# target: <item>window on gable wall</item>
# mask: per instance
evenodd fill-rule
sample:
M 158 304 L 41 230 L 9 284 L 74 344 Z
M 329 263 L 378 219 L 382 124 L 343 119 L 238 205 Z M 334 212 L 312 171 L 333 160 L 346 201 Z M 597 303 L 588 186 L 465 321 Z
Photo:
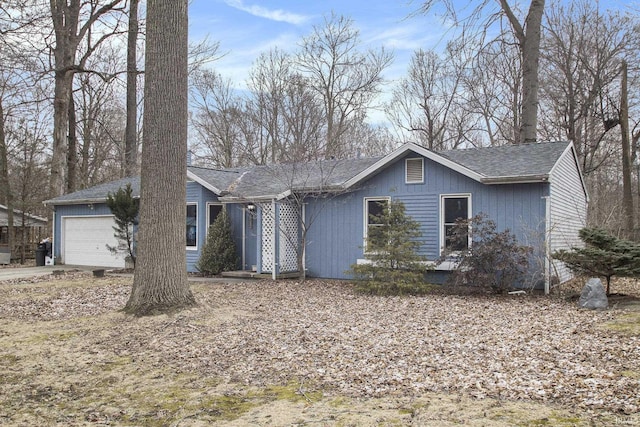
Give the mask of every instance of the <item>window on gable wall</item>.
M 441 217 L 442 231 L 444 238 L 443 245 L 445 252 L 455 252 L 468 249 L 469 245 L 468 239 L 463 242 L 453 242 L 451 238 L 451 233 L 458 219 L 469 219 L 470 197 L 471 196 L 466 195 L 462 196 L 442 196 L 442 210 Z
M 423 158 L 410 158 L 405 160 L 405 181 L 407 184 L 422 183 L 424 182 L 424 165 Z
M 364 238 L 366 251 L 370 252 L 374 251 L 378 248 L 384 246 L 383 224 L 380 217 L 383 214 L 389 203 L 389 198 L 382 197 L 380 198 L 365 198 L 365 234 Z
M 197 248 L 197 204 L 187 204 L 186 209 L 186 244 L 187 248 L 193 249 Z

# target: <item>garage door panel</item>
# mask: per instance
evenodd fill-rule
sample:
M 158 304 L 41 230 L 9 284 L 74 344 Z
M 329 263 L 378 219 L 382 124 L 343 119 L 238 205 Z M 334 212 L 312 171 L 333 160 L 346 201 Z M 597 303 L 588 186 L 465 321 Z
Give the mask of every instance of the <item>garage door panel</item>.
M 118 242 L 114 235 L 113 227 L 115 224 L 113 216 L 96 216 L 94 217 L 68 217 L 63 219 L 63 261 L 69 265 L 83 265 L 113 267 L 121 268 L 125 266 L 124 254 L 120 253 L 114 255 L 107 249 L 107 245 L 112 246 L 117 246 Z

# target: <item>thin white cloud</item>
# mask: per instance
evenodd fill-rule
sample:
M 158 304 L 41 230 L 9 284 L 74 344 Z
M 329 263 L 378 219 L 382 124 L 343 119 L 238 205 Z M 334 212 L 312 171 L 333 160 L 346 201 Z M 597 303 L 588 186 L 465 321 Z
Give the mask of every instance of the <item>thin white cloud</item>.
M 225 0 L 226 4 L 232 7 L 250 14 L 259 17 L 275 21 L 284 22 L 295 25 L 301 25 L 311 19 L 307 16 L 290 12 L 280 9 L 274 10 L 270 10 L 264 7 L 257 5 L 245 5 L 242 0 Z
M 371 44 L 381 44 L 388 48 L 399 50 L 408 50 L 412 51 L 419 48 L 428 49 L 436 46 L 443 38 L 444 30 L 438 31 L 433 31 L 425 32 L 424 26 L 410 23 L 402 23 L 404 24 L 389 27 L 382 31 L 373 32 L 366 41 Z

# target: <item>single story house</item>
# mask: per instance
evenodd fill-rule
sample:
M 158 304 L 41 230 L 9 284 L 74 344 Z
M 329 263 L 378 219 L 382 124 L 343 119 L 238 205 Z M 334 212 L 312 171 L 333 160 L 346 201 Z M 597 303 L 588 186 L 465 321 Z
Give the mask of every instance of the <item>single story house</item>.
M 221 209 L 226 209 L 231 219 L 241 269 L 277 275 L 298 270 L 297 256 L 301 253 L 308 277 L 347 278 L 346 272 L 352 263 L 363 262 L 368 231 L 376 226 L 369 217 L 391 199 L 403 201 L 408 215 L 421 224 L 421 251 L 430 260 L 435 260 L 449 244 L 445 234 L 457 218 L 470 218 L 482 212 L 495 221 L 499 230 L 510 229 L 521 243 L 534 247 L 532 280 L 539 284 L 566 280 L 572 276 L 563 265 L 549 257 L 553 251 L 579 244 L 578 230 L 586 224 L 588 196 L 573 144 L 569 142 L 551 142 L 435 152 L 409 142 L 384 157 L 331 160 L 303 163 L 216 169 L 187 166 L 186 233 L 187 270 L 193 272 L 209 227 Z M 47 201 L 54 211 L 54 254 L 58 263 L 122 267 L 125 261 L 106 251 L 106 244 L 114 245 L 112 217 L 105 203 L 106 195 L 131 182 L 135 194 L 139 194 L 139 179 L 129 178 L 96 186 Z M 445 264 L 439 267 L 442 271 L 452 267 Z M 300 243 L 304 240 L 304 253 Z
M 0 205 L 0 264 L 9 264 L 11 259 L 26 258 L 33 258 L 37 244 L 46 237 L 47 225 L 47 219 L 45 218 L 16 209 L 13 209 L 13 232 L 16 240 L 11 244 L 12 248 L 9 247 L 9 211 L 8 207 L 4 205 Z

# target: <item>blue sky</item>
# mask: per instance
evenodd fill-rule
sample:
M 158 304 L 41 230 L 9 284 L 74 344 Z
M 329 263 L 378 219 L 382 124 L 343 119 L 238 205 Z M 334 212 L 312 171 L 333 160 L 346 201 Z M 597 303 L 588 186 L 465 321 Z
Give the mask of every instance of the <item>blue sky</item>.
M 311 33 L 313 26 L 323 26 L 324 18 L 334 12 L 351 18 L 359 31 L 364 47 L 376 47 L 384 46 L 395 53 L 395 62 L 386 74 L 388 79 L 392 79 L 404 74 L 411 54 L 417 48 L 431 48 L 442 42 L 443 29 L 436 18 L 423 16 L 409 17 L 420 4 L 406 0 L 302 0 L 298 1 L 272 0 L 193 0 L 189 8 L 190 36 L 192 41 L 199 40 L 208 34 L 211 40 L 220 42 L 221 52 L 228 52 L 225 57 L 213 63 L 212 67 L 242 87 L 247 77 L 250 66 L 260 53 L 276 46 L 283 50 L 295 50 L 302 37 Z
M 412 53 L 417 49 L 441 49 L 455 32 L 450 30 L 435 13 L 428 15 L 414 14 L 423 0 L 222 0 L 192 0 L 189 11 L 190 41 L 196 41 L 208 36 L 211 41 L 220 41 L 220 51 L 227 54 L 210 66 L 232 81 L 237 88 L 243 89 L 251 66 L 260 53 L 265 52 L 274 46 L 286 51 L 294 51 L 303 37 L 310 34 L 314 26 L 323 26 L 324 18 L 333 12 L 351 18 L 359 31 L 364 48 L 370 47 L 375 48 L 382 46 L 394 52 L 394 62 L 383 76 L 391 83 L 405 75 Z M 613 7 L 621 9 L 632 8 L 636 13 L 640 13 L 640 0 L 598 0 L 602 10 Z M 456 0 L 462 7 L 473 8 L 479 0 Z M 518 3 L 510 0 L 510 4 Z

